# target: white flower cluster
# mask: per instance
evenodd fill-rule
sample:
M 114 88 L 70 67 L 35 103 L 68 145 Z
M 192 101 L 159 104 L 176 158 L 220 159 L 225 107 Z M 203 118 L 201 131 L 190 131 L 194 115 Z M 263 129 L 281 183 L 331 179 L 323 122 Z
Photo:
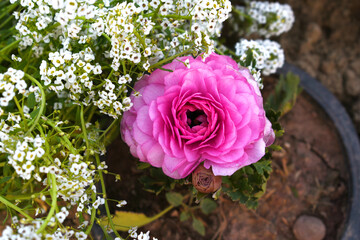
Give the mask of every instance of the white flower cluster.
M 227 0 L 197 0 L 193 1 L 187 0 L 136 0 L 132 2 L 125 2 L 119 3 L 114 7 L 110 7 L 107 0 L 102 5 L 92 0 L 43 0 L 38 1 L 28 0 L 19 2 L 27 10 L 14 14 L 18 21 L 16 28 L 19 32 L 20 46 L 24 48 L 33 44 L 37 53 L 41 53 L 43 49 L 40 43 L 50 43 L 51 39 L 60 39 L 65 49 L 69 46 L 71 40 L 76 40 L 80 45 L 96 39 L 104 33 L 108 34 L 111 39 L 112 48 L 109 55 L 114 59 L 112 66 L 116 71 L 122 59 L 126 59 L 138 64 L 142 57 L 156 62 L 164 56 L 163 51 L 170 51 L 166 56 L 171 56 L 177 52 L 179 45 L 191 45 L 191 41 L 195 41 L 198 50 L 211 52 L 213 43 L 209 38 L 215 35 L 219 35 L 222 24 L 228 17 L 231 10 L 231 3 Z M 159 24 L 161 20 L 161 28 L 154 29 L 155 24 Z M 204 40 L 208 48 L 202 49 Z M 149 63 L 144 61 L 144 69 Z M 43 35 L 45 29 L 50 31 Z
M 102 72 L 101 66 L 97 63 L 93 64 L 95 57 L 91 48 L 88 47 L 78 53 L 73 53 L 67 50 L 58 52 L 49 53 L 49 64 L 47 61 L 43 60 L 40 66 L 41 79 L 46 87 L 47 85 L 50 91 L 54 91 L 59 95 L 68 93 L 68 97 L 76 103 L 81 103 L 86 106 L 90 104 L 93 104 L 99 108 L 101 112 L 116 118 L 124 111 L 129 110 L 132 105 L 130 98 L 124 96 L 121 102 L 117 99 L 121 96 L 126 95 L 127 91 L 125 84 L 129 84 L 132 80 L 129 75 L 121 76 L 114 82 L 108 79 L 102 80 L 100 76 Z
M 43 144 L 45 140 L 38 136 L 34 138 L 30 137 L 26 137 L 23 142 L 19 141 L 17 142 L 15 152 L 6 147 L 7 153 L 13 154 L 8 157 L 8 163 L 12 165 L 19 176 L 24 179 L 29 180 L 32 176 L 38 181 L 42 181 L 39 175 L 35 170 L 35 168 L 38 168 L 37 160 L 41 159 L 45 152 L 44 147 L 43 149 Z M 33 175 L 33 170 L 35 173 Z
M 39 219 L 36 219 L 31 222 L 25 219 L 18 220 L 16 216 L 12 218 L 12 224 L 13 228 L 8 226 L 2 231 L 2 235 L 0 236 L 0 240 L 28 239 L 37 240 L 47 239 L 58 240 L 67 240 L 75 238 L 79 240 L 85 240 L 88 236 L 83 232 L 76 232 L 73 230 L 65 228 L 62 229 L 58 228 L 55 232 L 51 234 L 47 233 L 48 234 L 37 233 L 37 231 L 43 223 L 43 220 Z M 63 207 L 60 212 L 56 215 L 60 217 L 56 219 L 62 220 L 61 215 L 64 214 L 68 214 L 67 210 Z M 54 222 L 55 220 L 53 217 L 50 222 Z
M 239 9 L 249 15 L 253 20 L 253 22 L 250 28 L 250 33 L 257 33 L 268 38 L 272 36 L 278 36 L 281 34 L 290 30 L 295 20 L 294 14 L 291 8 L 288 4 L 271 3 L 266 1 L 262 2 L 256 1 L 251 1 L 249 5 L 243 9 Z
M 135 240 L 151 240 L 150 235 L 150 231 L 145 232 L 147 233 L 142 232 L 141 231 L 139 235 L 137 232 L 138 228 L 137 227 L 133 227 L 128 230 L 129 237 L 130 237 Z M 153 237 L 152 240 L 158 240 L 157 238 Z M 120 238 L 115 238 L 115 240 L 120 240 Z
M 245 61 L 248 56 L 250 50 L 252 55 L 252 56 L 256 63 L 255 68 L 261 70 L 262 74 L 269 75 L 276 72 L 277 69 L 282 67 L 284 63 L 284 52 L 279 43 L 274 41 L 266 40 L 249 40 L 243 39 L 235 45 L 236 50 L 235 54 L 239 56 L 241 61 Z
M 164 52 L 168 57 L 185 50 L 195 43 L 195 50 L 202 51 L 204 45 L 207 47 L 206 52 L 211 53 L 213 49 L 213 41 L 209 39 L 211 36 L 220 35 L 221 24 L 228 18 L 231 9 L 231 5 L 229 1 L 225 0 L 218 1 L 214 0 L 197 0 L 193 1 L 185 0 L 176 1 L 172 0 L 136 0 L 133 2 L 125 2 L 118 4 L 113 8 L 109 9 L 103 19 L 98 19 L 92 26 L 93 32 L 99 36 L 104 32 L 111 38 L 111 43 L 112 47 L 109 54 L 113 59 L 112 67 L 116 70 L 120 67 L 122 61 L 128 60 L 136 64 L 144 61 L 143 67 L 146 71 L 152 63 L 156 63 L 164 57 Z M 153 19 L 158 14 L 156 21 L 162 20 L 158 29 L 153 27 L 157 24 Z
M 16 27 L 19 32 L 17 39 L 21 40 L 19 44 L 21 49 L 31 46 L 36 56 L 40 56 L 48 43 L 53 50 L 49 54 L 48 62 L 44 60 L 40 67 L 41 78 L 45 86 L 59 94 L 63 92 L 75 102 L 86 105 L 93 104 L 99 108 L 100 112 L 116 118 L 124 111 L 129 110 L 132 105 L 130 98 L 126 97 L 126 85 L 133 81 L 126 71 L 133 63 L 139 69 L 138 74 L 148 69 L 153 64 L 166 57 L 170 57 L 191 47 L 196 51 L 205 52 L 205 56 L 213 51 L 213 42 L 210 38 L 219 34 L 222 24 L 228 17 L 231 10 L 231 3 L 227 0 L 197 0 L 193 1 L 185 0 L 178 1 L 172 0 L 136 0 L 132 2 L 121 2 L 110 8 L 109 1 L 105 1 L 101 4 L 92 0 L 42 0 L 38 1 L 30 0 L 24 0 L 19 2 L 25 9 L 21 12 L 17 12 L 15 16 L 18 21 Z M 112 60 L 111 67 L 114 71 L 122 71 L 122 75 L 110 78 L 102 79 L 103 66 L 93 61 L 104 61 L 93 54 L 92 48 L 86 47 L 90 42 L 96 50 L 103 52 L 104 56 Z M 55 102 L 54 108 L 59 110 L 63 107 L 63 102 Z M 55 49 L 55 43 L 61 44 L 62 48 Z M 74 46 L 81 48 L 78 52 L 74 51 Z M 107 38 L 109 42 L 104 43 Z
M 26 97 L 31 93 L 35 93 L 36 100 L 38 103 L 41 99 L 39 88 L 36 86 L 28 86 L 24 79 L 24 72 L 20 70 L 12 69 L 14 68 L 9 68 L 6 72 L 2 74 L 0 72 L 0 92 L 2 95 L 0 98 L 0 116 L 5 112 L 1 107 L 5 107 L 9 105 L 9 102 L 13 100 L 16 94 L 21 94 Z M 30 108 L 25 108 L 27 114 Z
M 90 170 L 88 164 L 82 161 L 82 157 L 78 154 L 70 154 L 66 162 L 64 159 L 63 161 L 57 160 L 54 161 L 56 165 L 52 165 L 48 167 L 41 167 L 39 172 L 46 173 L 50 172 L 55 174 L 56 182 L 58 190 L 57 195 L 65 201 L 70 201 L 71 205 L 75 205 L 78 204 L 78 211 L 81 212 L 84 208 L 91 200 L 86 190 L 89 185 L 94 193 L 96 189 L 93 183 L 94 170 Z M 47 179 L 44 179 L 44 185 L 47 185 Z M 68 167 L 64 167 L 65 163 Z

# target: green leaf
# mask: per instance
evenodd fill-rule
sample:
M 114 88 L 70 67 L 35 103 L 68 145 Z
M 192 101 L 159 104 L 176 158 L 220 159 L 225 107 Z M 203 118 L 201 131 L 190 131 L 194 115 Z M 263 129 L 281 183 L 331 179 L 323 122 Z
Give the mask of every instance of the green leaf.
M 250 209 L 256 209 L 258 205 L 258 202 L 253 200 L 250 200 L 246 202 L 246 207 Z
M 190 213 L 186 211 L 182 211 L 184 212 L 181 212 L 180 217 L 180 221 L 185 221 L 189 219 L 190 217 Z
M 284 136 L 283 135 L 285 131 L 283 130 L 277 130 L 275 131 L 275 135 L 276 139 L 278 137 Z
M 4 183 L 11 179 L 11 176 L 7 176 L 7 177 L 0 178 L 0 184 Z
M 263 175 L 265 171 L 267 172 L 271 172 L 272 170 L 271 165 L 271 161 L 269 160 L 262 160 L 264 161 L 259 161 L 253 164 L 253 165 L 258 173 L 262 175 Z
M 170 193 L 166 193 L 166 196 L 165 194 L 167 200 L 172 206 L 176 207 L 182 204 L 183 198 L 184 197 L 180 194 L 175 192 L 168 192 Z
M 131 227 L 138 226 L 138 227 L 146 225 L 146 224 L 151 222 L 151 218 L 147 217 L 145 214 L 141 213 L 130 212 L 120 211 L 116 211 L 114 216 L 112 220 L 116 227 L 116 230 L 122 231 L 126 231 L 130 229 Z M 103 226 L 108 225 L 108 221 L 107 218 L 104 218 L 100 220 L 100 224 Z
M 4 176 L 8 176 L 12 174 L 11 168 L 8 164 L 5 164 L 4 168 L 3 166 L 3 174 Z
M 205 234 L 205 229 L 204 225 L 199 219 L 195 218 L 193 218 L 193 220 L 192 225 L 195 230 L 202 236 L 206 235 Z
M 30 93 L 27 99 L 27 105 L 30 109 L 34 108 L 34 107 L 36 103 L 35 95 L 34 93 Z
M 301 90 L 300 86 L 299 88 L 300 79 L 298 76 L 290 72 L 288 72 L 286 76 L 280 75 L 280 78 L 275 88 L 275 93 L 271 94 L 268 99 L 267 101 L 267 105 L 271 108 L 278 111 L 281 111 L 283 115 L 290 111 L 295 104 L 297 96 L 300 94 Z
M 36 109 L 30 113 L 31 118 L 33 119 L 39 114 L 40 108 L 38 108 Z
M 261 189 L 258 193 L 254 194 L 254 197 L 258 198 L 262 197 L 265 193 L 266 192 L 267 182 L 266 182 L 262 184 Z
M 149 217 L 142 213 L 129 212 L 123 211 L 115 211 L 115 213 L 112 219 L 113 222 L 116 227 L 116 230 L 121 231 L 126 231 L 135 226 L 140 227 L 152 222 L 156 220 L 172 209 L 173 209 L 173 206 L 169 206 L 169 207 L 152 217 Z M 104 226 L 108 226 L 109 224 L 107 217 L 103 217 L 105 218 L 100 219 L 100 225 Z
M 282 147 L 278 145 L 276 145 L 274 144 L 270 146 L 271 149 L 275 151 L 281 151 L 282 149 Z
M 151 165 L 148 163 L 143 162 L 139 162 L 137 165 L 137 168 L 141 170 L 149 168 Z
M 205 214 L 209 214 L 214 211 L 217 207 L 217 205 L 215 201 L 211 199 L 207 198 L 206 198 L 201 201 L 200 206 L 201 211 Z
M 234 201 L 238 201 L 243 204 L 244 204 L 248 201 L 249 197 L 248 197 L 241 192 L 237 191 L 235 192 L 228 192 L 228 194 L 231 198 Z

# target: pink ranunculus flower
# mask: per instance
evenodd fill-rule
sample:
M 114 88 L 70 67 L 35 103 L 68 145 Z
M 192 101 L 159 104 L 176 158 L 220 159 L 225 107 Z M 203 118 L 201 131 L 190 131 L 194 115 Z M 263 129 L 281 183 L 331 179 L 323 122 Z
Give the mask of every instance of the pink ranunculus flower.
M 247 68 L 239 68 L 235 61 L 228 57 L 215 54 L 211 54 L 204 62 L 199 56 L 195 59 L 190 56 L 179 58 L 164 66 L 162 68 L 173 70 L 170 72 L 158 69 L 151 74 L 145 76 L 135 84 L 134 89 L 140 93 L 143 97 L 132 97 L 133 107 L 123 115 L 121 126 L 122 137 L 129 146 L 132 154 L 143 162 L 147 162 L 156 167 L 161 167 L 166 175 L 178 179 L 188 176 L 199 164 L 203 163 L 205 168 L 212 168 L 214 175 L 231 175 L 240 168 L 256 162 L 265 155 L 265 147 L 272 144 L 274 140 L 274 133 L 263 109 L 263 100 L 257 85 Z M 190 63 L 190 68 L 186 67 L 184 63 L 188 59 Z

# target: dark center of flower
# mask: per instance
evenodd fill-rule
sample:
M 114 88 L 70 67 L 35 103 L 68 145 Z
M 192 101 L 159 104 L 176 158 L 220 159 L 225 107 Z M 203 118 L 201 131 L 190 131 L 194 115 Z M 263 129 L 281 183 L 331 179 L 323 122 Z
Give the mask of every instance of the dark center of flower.
M 189 110 L 186 112 L 187 118 L 187 123 L 189 126 L 191 128 L 198 125 L 202 125 L 201 124 L 206 122 L 207 124 L 207 118 L 204 112 L 205 111 L 200 110 L 190 111 Z

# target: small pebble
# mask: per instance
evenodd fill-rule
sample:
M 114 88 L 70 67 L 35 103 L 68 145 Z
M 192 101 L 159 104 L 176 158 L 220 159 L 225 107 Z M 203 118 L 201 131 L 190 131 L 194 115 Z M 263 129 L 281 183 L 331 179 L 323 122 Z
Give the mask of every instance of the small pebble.
M 297 240 L 320 240 L 324 239 L 326 232 L 326 228 L 322 220 L 316 217 L 305 215 L 301 215 L 296 221 L 293 227 L 293 231 L 295 236 Z

